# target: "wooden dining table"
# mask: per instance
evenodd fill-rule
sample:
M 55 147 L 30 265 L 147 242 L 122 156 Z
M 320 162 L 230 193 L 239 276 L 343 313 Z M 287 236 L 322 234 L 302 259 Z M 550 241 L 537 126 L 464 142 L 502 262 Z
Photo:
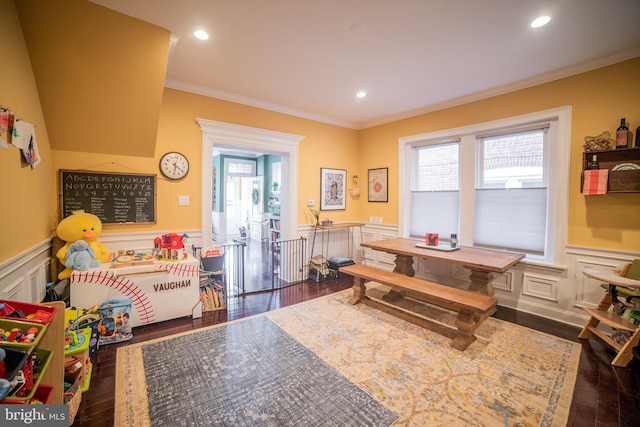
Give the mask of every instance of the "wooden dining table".
M 526 254 L 462 246 L 453 251 L 445 251 L 432 248 L 423 248 L 415 245 L 424 244 L 424 240 L 404 238 L 393 238 L 361 243 L 363 247 L 396 255 L 394 272 L 413 277 L 415 273 L 413 266 L 414 258 L 418 258 L 448 263 L 462 266 L 469 269 L 471 282 L 468 289 L 474 291 L 491 296 L 495 293 L 492 283 L 493 273 L 503 273 L 523 259 Z

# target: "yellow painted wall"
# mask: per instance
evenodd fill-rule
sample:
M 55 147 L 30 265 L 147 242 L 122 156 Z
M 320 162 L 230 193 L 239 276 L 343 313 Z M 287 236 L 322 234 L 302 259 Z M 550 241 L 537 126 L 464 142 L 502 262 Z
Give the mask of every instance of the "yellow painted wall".
M 117 155 L 122 153 L 149 157 L 153 155 L 169 49 L 170 31 L 119 13 L 86 0 L 66 0 L 62 2 L 43 0 L 19 0 L 15 3 L 41 97 L 42 110 L 47 121 L 52 150 L 83 151 Z
M 157 225 L 105 225 L 103 233 L 150 230 L 173 230 L 200 229 L 201 223 L 202 134 L 196 118 L 219 121 L 305 136 L 300 145 L 300 170 L 304 178 L 299 180 L 299 223 L 309 223 L 309 212 L 305 204 L 307 199 L 319 200 L 321 167 L 345 169 L 350 173 L 358 168 L 358 135 L 357 131 L 321 123 L 171 89 L 165 89 L 160 118 L 155 154 L 153 158 L 105 155 L 92 153 L 53 150 L 55 181 L 59 180 L 57 173 L 58 169 L 85 169 L 118 172 L 158 173 Z M 190 172 L 185 179 L 178 181 L 164 180 L 158 170 L 159 159 L 165 152 L 176 150 L 186 155 L 190 163 Z M 327 215 L 335 221 L 346 221 L 355 218 L 357 207 L 349 198 L 346 211 L 332 211 Z M 178 206 L 178 195 L 189 195 L 190 206 Z
M 0 169 L 1 173 L 0 196 L 0 227 L 3 243 L 0 247 L 0 262 L 7 260 L 44 241 L 49 237 L 54 224 L 51 174 L 52 166 L 49 141 L 36 86 L 30 62 L 13 1 L 0 0 L 0 14 L 2 21 L 0 28 L 0 40 L 2 44 L 2 66 L 0 66 L 0 105 L 14 110 L 19 118 L 36 125 L 36 137 L 42 161 L 34 170 L 23 162 L 21 152 L 16 147 L 0 148 Z
M 597 135 L 606 130 L 614 135 L 621 117 L 625 117 L 634 133 L 640 122 L 640 57 L 628 61 L 534 87 L 462 105 L 367 129 L 360 132 L 360 172 L 376 167 L 390 166 L 390 203 L 386 205 L 377 203 L 366 203 L 360 212 L 367 215 L 383 216 L 386 223 L 398 223 L 397 189 L 398 141 L 400 137 L 469 125 L 568 105 L 572 105 L 571 152 L 569 194 L 568 244 L 618 250 L 640 251 L 640 194 L 614 194 L 598 197 L 585 197 L 580 192 L 580 180 L 584 137 Z

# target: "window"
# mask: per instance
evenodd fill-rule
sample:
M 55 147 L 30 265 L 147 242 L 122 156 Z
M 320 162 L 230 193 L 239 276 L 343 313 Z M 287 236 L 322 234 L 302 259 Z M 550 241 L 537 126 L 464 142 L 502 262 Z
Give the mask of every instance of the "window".
M 562 262 L 558 258 L 566 239 L 566 222 L 569 151 L 570 145 L 570 106 L 543 112 L 460 128 L 400 138 L 400 169 L 406 171 L 400 180 L 400 190 L 404 201 L 401 205 L 401 235 L 422 239 L 427 232 L 440 234 L 441 239 L 446 240 L 451 233 L 457 233 L 462 245 L 517 251 L 527 254 L 527 260 L 555 263 Z
M 477 138 L 477 149 L 478 175 L 475 193 L 474 238 L 475 245 L 520 251 L 538 255 L 544 255 L 545 234 L 547 211 L 547 181 L 548 163 L 546 153 L 548 124 L 536 126 L 535 130 L 506 132 L 495 136 Z
M 424 237 L 425 233 L 437 233 L 444 237 L 452 233 L 458 233 L 459 199 L 459 141 L 435 144 L 415 147 L 413 157 L 415 161 L 411 197 L 411 216 L 410 237 Z
M 249 160 L 230 158 L 226 158 L 224 159 L 226 171 L 226 176 L 255 176 L 256 160 Z

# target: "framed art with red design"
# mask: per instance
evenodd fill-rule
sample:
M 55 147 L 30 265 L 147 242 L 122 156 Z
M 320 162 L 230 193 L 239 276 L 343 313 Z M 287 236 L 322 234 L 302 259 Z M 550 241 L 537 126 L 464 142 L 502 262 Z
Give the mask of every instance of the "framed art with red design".
M 368 169 L 368 202 L 388 202 L 388 168 L 378 168 L 374 169 Z

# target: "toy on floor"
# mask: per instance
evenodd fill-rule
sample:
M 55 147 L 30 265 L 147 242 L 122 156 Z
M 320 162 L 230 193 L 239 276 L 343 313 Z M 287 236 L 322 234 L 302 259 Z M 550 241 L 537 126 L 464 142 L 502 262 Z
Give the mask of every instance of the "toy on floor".
M 108 250 L 103 244 L 97 240 L 102 230 L 102 224 L 99 218 L 95 215 L 82 212 L 73 214 L 63 219 L 57 226 L 56 233 L 60 239 L 64 240 L 67 243 L 58 251 L 56 255 L 63 265 L 67 266 L 57 277 L 61 280 L 69 278 L 74 268 L 67 265 L 67 257 L 70 246 L 76 241 L 83 240 L 87 242 L 93 251 L 95 259 L 105 263 L 110 262 L 113 258 L 113 253 Z
M 114 343 L 128 340 L 132 338 L 131 327 L 129 322 L 132 305 L 132 301 L 128 299 L 123 300 L 110 300 L 101 304 L 98 310 L 102 317 L 98 329 L 100 336 L 100 345 Z

